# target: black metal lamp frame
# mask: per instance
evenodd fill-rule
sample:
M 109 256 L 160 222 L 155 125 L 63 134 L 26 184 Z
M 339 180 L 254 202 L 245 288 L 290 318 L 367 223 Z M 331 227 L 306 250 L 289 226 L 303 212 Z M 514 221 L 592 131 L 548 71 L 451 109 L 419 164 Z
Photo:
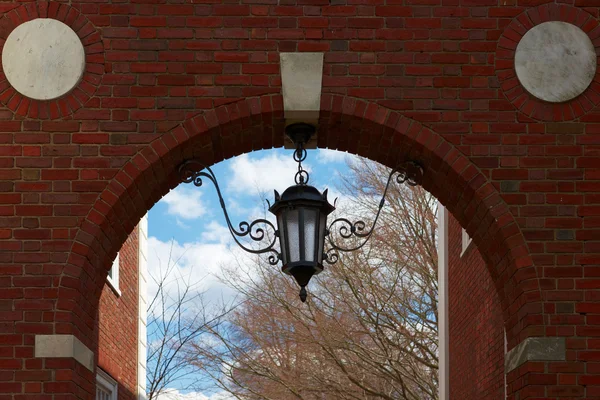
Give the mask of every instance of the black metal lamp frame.
M 228 228 L 235 242 L 245 251 L 254 254 L 269 254 L 268 261 L 270 265 L 277 265 L 282 258 L 280 252 L 276 250 L 275 245 L 280 234 L 274 224 L 266 219 L 257 219 L 251 222 L 243 221 L 239 223 L 237 230 L 232 223 L 216 177 L 212 169 L 196 159 L 192 159 L 181 164 L 179 168 L 179 175 L 182 183 L 192 183 L 197 187 L 202 187 L 204 177 L 212 182 L 215 187 Z M 382 210 L 385 204 L 386 196 L 393 179 L 398 184 L 413 186 L 421 184 L 423 176 L 423 167 L 415 161 L 407 161 L 394 168 L 388 176 L 385 188 L 378 206 L 377 214 L 370 227 L 362 220 L 352 221 L 346 218 L 338 218 L 329 223 L 324 239 L 328 244 L 330 248 L 323 253 L 323 261 L 333 265 L 339 260 L 339 252 L 350 252 L 358 250 L 365 246 L 373 234 Z M 305 146 L 316 130 L 314 126 L 303 123 L 289 125 L 286 129 L 286 133 L 294 143 L 296 147 L 293 157 L 298 164 L 298 171 L 295 175 L 295 181 L 297 185 L 306 185 L 310 178 L 308 172 L 302 168 L 302 163 L 306 158 L 307 154 Z M 259 243 L 268 238 L 268 243 L 262 247 L 254 248 L 245 246 L 240 239 L 245 237 Z M 353 245 L 347 246 L 336 243 L 335 238 L 331 233 L 337 230 L 340 240 L 352 240 Z M 354 244 L 357 237 L 361 242 Z

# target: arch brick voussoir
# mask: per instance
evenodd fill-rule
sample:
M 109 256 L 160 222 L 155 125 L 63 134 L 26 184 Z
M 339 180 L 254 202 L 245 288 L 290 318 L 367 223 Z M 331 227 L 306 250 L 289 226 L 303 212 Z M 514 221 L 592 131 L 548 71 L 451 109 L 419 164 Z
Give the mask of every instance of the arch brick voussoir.
M 529 335 L 543 336 L 539 281 L 524 239 L 509 209 L 496 189 L 471 161 L 435 132 L 416 121 L 405 117 L 396 111 L 359 99 L 324 93 L 322 97 L 317 141 L 319 147 L 335 149 L 363 156 L 391 167 L 408 160 L 418 161 L 424 168 L 423 186 L 440 200 L 465 228 L 477 245 L 488 266 L 501 300 L 509 341 L 515 343 Z M 144 214 L 163 196 L 178 184 L 177 166 L 186 159 L 197 158 L 209 166 L 231 157 L 256 150 L 283 146 L 285 122 L 282 95 L 267 95 L 220 106 L 188 119 L 141 150 L 118 172 L 99 197 L 78 232 L 65 270 L 62 277 L 60 291 L 68 294 L 60 306 L 84 316 L 78 326 L 84 338 L 92 338 L 93 322 L 100 293 L 110 264 L 126 238 Z M 78 297 L 72 293 L 78 289 Z

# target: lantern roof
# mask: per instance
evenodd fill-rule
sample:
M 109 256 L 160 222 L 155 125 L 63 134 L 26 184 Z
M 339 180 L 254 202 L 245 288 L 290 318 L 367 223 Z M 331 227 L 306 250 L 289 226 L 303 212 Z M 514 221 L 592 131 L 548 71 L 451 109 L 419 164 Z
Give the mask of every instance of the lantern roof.
M 319 202 L 322 213 L 323 212 L 327 215 L 334 211 L 335 207 L 329 203 L 327 198 L 328 190 L 327 188 L 322 194 L 319 190 L 312 186 L 303 184 L 297 184 L 287 188 L 281 195 L 275 190 L 275 200 L 274 204 L 268 210 L 274 214 L 283 207 L 298 205 L 314 205 Z

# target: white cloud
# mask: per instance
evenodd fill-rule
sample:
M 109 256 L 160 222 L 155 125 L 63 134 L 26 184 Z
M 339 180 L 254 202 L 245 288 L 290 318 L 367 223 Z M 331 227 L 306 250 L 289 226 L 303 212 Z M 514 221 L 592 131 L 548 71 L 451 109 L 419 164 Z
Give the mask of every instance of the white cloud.
M 237 157 L 231 161 L 229 167 L 233 175 L 227 185 L 229 190 L 238 193 L 266 193 L 270 198 L 274 188 L 280 193 L 288 187 L 294 184 L 294 177 L 297 171 L 297 165 L 291 155 L 279 155 L 275 153 L 270 153 L 261 158 L 251 158 L 246 154 Z M 307 170 L 311 171 L 306 164 L 302 166 Z
M 224 244 L 230 243 L 232 240 L 230 233 L 226 225 L 222 225 L 215 221 L 209 222 L 204 231 L 201 235 L 202 242 L 208 242 Z
M 156 400 L 233 400 L 234 398 L 229 394 L 223 391 L 212 394 L 208 396 L 202 393 L 198 392 L 181 393 L 176 389 L 167 389 L 157 397 L 156 396 Z
M 218 277 L 222 266 L 233 263 L 236 259 L 237 249 L 228 246 L 229 240 L 223 237 L 219 237 L 220 233 L 230 235 L 225 229 L 218 228 L 210 238 L 214 243 L 196 242 L 190 242 L 180 243 L 176 241 L 163 242 L 155 237 L 148 237 L 148 271 L 150 276 L 148 284 L 148 295 L 151 300 L 158 290 L 158 283 L 153 279 L 164 280 L 167 293 L 174 295 L 182 281 L 191 284 L 198 292 L 207 290 L 208 301 L 219 299 L 224 293 L 231 295 L 230 291 L 220 281 Z M 170 275 L 166 274 L 170 268 Z
M 237 215 L 245 216 L 249 215 L 251 209 L 249 208 L 252 204 L 246 204 L 250 202 L 244 200 L 241 196 L 237 197 L 231 196 L 227 199 L 225 199 L 227 209 L 230 214 L 230 216 Z
M 199 241 L 179 242 L 175 240 L 163 241 L 153 236 L 148 237 L 148 270 L 150 277 L 148 283 L 148 295 L 151 300 L 158 291 L 158 284 L 152 277 L 156 279 L 163 277 L 170 271 L 168 277 L 164 280 L 167 293 L 174 297 L 181 282 L 188 282 L 198 292 L 206 291 L 205 299 L 209 302 L 231 301 L 236 295 L 235 291 L 222 282 L 223 271 L 234 266 L 242 269 L 254 265 L 251 260 L 254 256 L 246 252 L 235 243 L 226 225 L 212 221 L 207 224 L 207 228 L 200 237 Z M 238 238 L 246 247 L 259 248 L 268 243 L 268 237 L 272 238 L 273 230 L 266 228 L 265 232 L 268 236 L 263 243 L 253 242 L 247 238 Z M 238 222 L 234 221 L 234 227 L 239 230 Z
M 318 153 L 316 157 L 317 161 L 322 164 L 342 162 L 346 160 L 347 157 L 352 156 L 348 153 L 335 150 L 325 149 L 318 149 Z
M 196 219 L 206 214 L 208 207 L 201 201 L 202 191 L 198 188 L 188 188 L 180 185 L 162 198 L 161 201 L 167 204 L 167 213 L 176 216 L 178 224 L 183 224 L 179 219 L 189 220 L 190 219 Z

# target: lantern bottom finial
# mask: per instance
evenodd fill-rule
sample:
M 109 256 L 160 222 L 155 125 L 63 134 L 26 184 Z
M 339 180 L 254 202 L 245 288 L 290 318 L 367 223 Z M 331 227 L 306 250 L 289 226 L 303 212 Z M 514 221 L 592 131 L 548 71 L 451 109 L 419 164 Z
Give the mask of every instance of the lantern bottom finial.
M 307 292 L 305 286 L 302 286 L 299 294 L 300 300 L 304 303 L 306 302 L 307 296 Z
M 282 267 L 282 271 L 287 274 L 293 276 L 300 287 L 300 299 L 304 302 L 306 301 L 307 295 L 306 287 L 313 276 L 321 272 L 323 268 L 321 264 L 311 263 L 297 262 L 293 263 L 287 264 Z

